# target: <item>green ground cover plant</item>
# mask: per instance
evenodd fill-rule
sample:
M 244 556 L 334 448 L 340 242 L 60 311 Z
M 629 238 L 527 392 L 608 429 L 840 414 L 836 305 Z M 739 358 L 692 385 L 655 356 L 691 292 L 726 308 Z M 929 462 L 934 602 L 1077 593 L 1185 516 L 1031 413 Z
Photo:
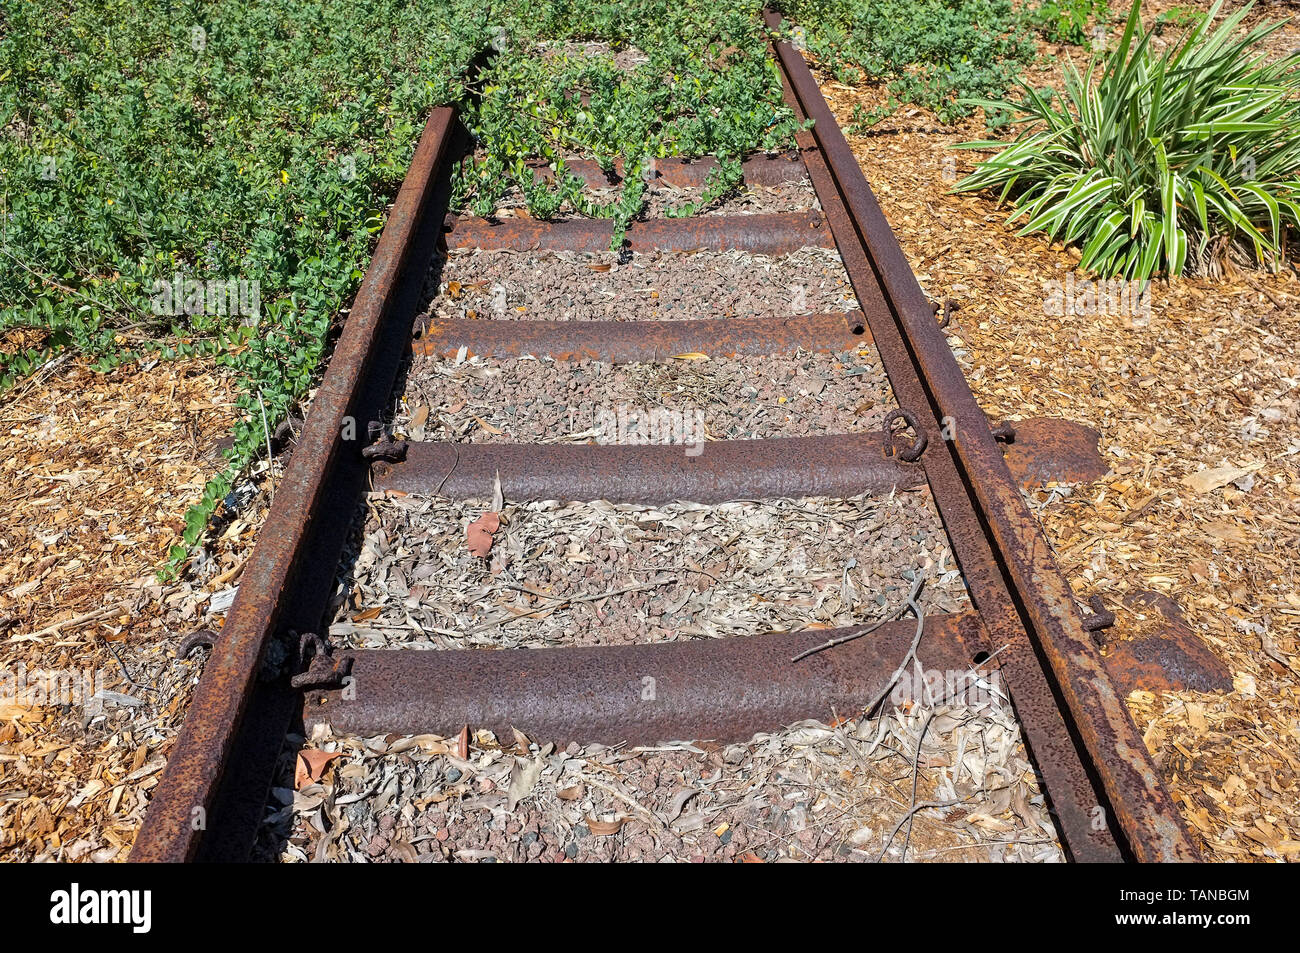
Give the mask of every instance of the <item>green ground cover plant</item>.
M 740 183 L 742 158 L 752 151 L 790 149 L 797 124 L 783 100 L 779 76 L 768 55 L 767 34 L 758 15 L 760 5 L 751 0 L 521 0 L 508 6 L 494 45 L 495 52 L 463 114 L 484 154 L 464 167 L 458 180 L 458 198 L 473 212 L 487 216 L 510 187 L 521 191 L 533 216 L 548 217 L 565 205 L 588 215 L 614 219 L 614 245 L 621 244 L 624 228 L 646 205 L 642 172 L 653 159 L 716 155 L 720 166 L 707 187 L 701 205 L 719 197 Z M 598 204 L 565 168 L 565 159 L 576 156 L 595 158 L 608 172 L 621 159 L 625 179 L 614 200 Z M 528 161 L 541 159 L 556 171 L 554 184 L 536 182 Z M 587 42 L 608 45 L 593 52 L 576 45 Z M 621 66 L 615 59 L 620 50 L 634 55 Z M 692 204 L 677 211 L 684 215 L 699 210 Z
M 1249 3 L 1216 24 L 1221 2 L 1160 54 L 1149 45 L 1154 31 L 1142 30 L 1139 0 L 1134 0 L 1121 38 L 1113 51 L 1093 58 L 1083 75 L 1067 60 L 1064 97 L 1048 96 L 1022 84 L 1023 99 L 972 103 L 991 109 L 1012 109 L 1021 131 L 1013 143 L 986 139 L 963 147 L 1000 150 L 955 187 L 959 191 L 1000 188 L 1000 199 L 1014 198 L 1022 235 L 1037 232 L 1082 246 L 1082 268 L 1144 282 L 1157 272 L 1175 277 L 1220 255 L 1237 253 L 1276 267 L 1283 252 L 1283 229 L 1300 227 L 1300 51 L 1271 60 L 1259 46 L 1282 22 L 1240 29 L 1252 7 Z
M 1046 39 L 1053 42 L 1081 45 L 1091 42 L 1093 35 L 1088 29 L 1104 25 L 1109 16 L 1107 0 L 1044 0 L 1044 2 L 1032 4 L 1025 8 L 1025 19 Z
M 223 466 L 190 512 L 164 575 L 180 569 L 248 465 L 266 450 L 266 435 L 310 392 L 345 305 L 356 290 L 430 107 L 456 103 L 481 148 L 457 173 L 455 201 L 464 210 L 486 215 L 512 186 L 539 218 L 567 209 L 615 220 L 615 242 L 646 205 L 642 173 L 652 160 L 713 154 L 722 160 L 702 198 L 673 212 L 692 215 L 739 184 L 744 154 L 790 147 L 797 124 L 785 106 L 757 0 L 133 0 L 9 0 L 0 6 L 0 393 L 61 354 L 84 353 L 100 371 L 138 360 L 206 354 L 235 372 L 241 416 Z M 785 12 L 806 28 L 809 47 L 843 75 L 884 79 L 898 98 L 960 112 L 959 95 L 999 93 L 1033 44 L 1014 34 L 1010 0 L 791 0 Z M 613 198 L 597 201 L 564 166 L 575 155 L 624 165 L 625 178 Z M 551 164 L 554 180 L 535 181 L 529 162 Z
M 184 541 L 173 552 L 173 567 L 195 544 L 238 473 L 265 445 L 262 408 L 273 427 L 310 388 L 337 314 L 359 283 L 386 205 L 400 182 L 429 107 L 461 97 L 468 64 L 487 41 L 487 18 L 475 4 L 461 0 L 412 6 L 401 0 L 286 0 L 272 5 L 233 1 L 87 0 L 63 3 L 11 0 L 0 8 L 0 164 L 4 217 L 0 261 L 0 333 L 35 328 L 44 340 L 11 349 L 0 367 L 4 385 L 66 348 L 84 352 L 103 370 L 149 353 L 166 357 L 206 352 L 235 370 L 241 385 L 239 422 L 226 464 L 187 517 Z M 188 312 L 184 307 L 158 308 L 157 282 L 172 282 L 177 274 L 198 280 L 237 278 L 259 289 L 256 316 Z
M 805 47 L 842 82 L 853 84 L 868 80 L 885 82 L 892 98 L 888 105 L 865 119 L 879 121 L 904 102 L 931 108 L 944 123 L 972 113 L 964 98 L 987 97 L 1002 94 L 1036 53 L 1032 33 L 1011 0 L 790 0 L 785 4 L 792 22 L 801 28 Z

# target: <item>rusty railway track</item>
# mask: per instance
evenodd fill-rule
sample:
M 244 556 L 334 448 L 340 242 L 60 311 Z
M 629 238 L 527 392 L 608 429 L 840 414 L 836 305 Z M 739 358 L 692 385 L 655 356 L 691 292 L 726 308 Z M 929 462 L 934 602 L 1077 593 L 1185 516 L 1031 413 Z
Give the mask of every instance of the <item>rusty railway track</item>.
M 414 323 L 425 271 L 439 241 L 453 247 L 601 250 L 609 245 L 608 222 L 494 224 L 478 220 L 445 220 L 449 166 L 468 144 L 451 108 L 433 111 L 292 456 L 131 854 L 135 861 L 231 860 L 248 857 L 283 740 L 288 732 L 324 720 L 345 731 L 456 731 L 465 724 L 502 731 L 525 724 L 534 738 L 652 742 L 684 737 L 736 740 L 798 720 L 861 707 L 880 694 L 907 649 L 915 625 L 903 621 L 792 665 L 791 656 L 828 638 L 825 631 L 623 647 L 437 651 L 331 651 L 314 636 L 320 630 L 353 509 L 370 486 L 472 497 L 499 471 L 510 499 L 596 499 L 648 503 L 848 494 L 929 484 L 975 610 L 927 619 L 922 644 L 926 660 L 953 668 L 999 665 L 1069 858 L 1080 861 L 1188 861 L 1199 856 L 1103 665 L 1079 612 L 940 327 L 809 69 L 798 52 L 780 42 L 773 45 L 790 108 L 815 124 L 798 136 L 798 155 L 750 161 L 745 170 L 752 181 L 779 181 L 807 172 L 823 211 L 635 223 L 627 232 L 631 250 L 743 249 L 776 254 L 808 246 L 837 247 L 861 310 L 847 314 L 661 322 L 513 322 L 482 320 Z M 692 349 L 737 356 L 846 348 L 865 336 L 876 346 L 911 437 L 892 433 L 711 443 L 693 459 L 672 447 L 396 444 L 366 425 L 381 419 L 403 358 L 409 354 L 551 355 L 561 360 L 654 361 Z M 274 642 L 289 647 L 295 675 L 258 675 Z M 687 185 L 707 174 L 708 162 L 669 167 L 660 174 Z M 655 672 L 661 705 L 637 704 L 637 690 L 643 672 Z M 366 688 L 360 699 L 345 698 L 335 685 L 344 670 Z

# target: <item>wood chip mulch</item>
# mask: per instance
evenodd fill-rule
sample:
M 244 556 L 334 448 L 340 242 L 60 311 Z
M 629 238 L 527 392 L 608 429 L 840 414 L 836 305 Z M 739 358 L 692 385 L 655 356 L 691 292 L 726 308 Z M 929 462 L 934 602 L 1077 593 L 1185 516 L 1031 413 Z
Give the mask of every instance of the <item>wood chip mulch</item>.
M 213 557 L 195 567 L 185 583 L 162 586 L 156 575 L 183 528 L 182 516 L 221 464 L 221 442 L 235 420 L 232 382 L 218 369 L 199 361 L 148 364 L 100 375 L 78 360 L 61 360 L 5 396 L 0 409 L 0 492 L 9 504 L 0 537 L 0 676 L 25 689 L 23 696 L 0 699 L 0 858 L 12 860 L 107 860 L 124 859 L 181 720 L 198 665 L 171 659 L 178 637 L 206 622 L 210 607 L 198 579 L 221 580 L 252 536 L 253 519 L 235 519 L 224 526 Z M 36 705 L 37 673 L 76 673 L 94 692 L 84 705 Z

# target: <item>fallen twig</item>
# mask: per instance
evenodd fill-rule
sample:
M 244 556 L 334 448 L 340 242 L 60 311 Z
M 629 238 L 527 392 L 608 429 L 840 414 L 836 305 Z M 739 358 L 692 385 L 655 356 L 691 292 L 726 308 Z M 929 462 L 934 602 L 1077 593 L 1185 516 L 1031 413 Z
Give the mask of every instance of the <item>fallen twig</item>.
M 627 804 L 639 813 L 653 820 L 662 830 L 668 827 L 659 816 L 629 796 L 611 785 L 606 784 L 584 774 L 580 779 L 587 784 L 605 791 Z
M 460 461 L 460 453 L 458 448 L 456 448 L 453 463 L 451 467 L 435 487 L 432 495 L 436 496 L 440 494 L 443 486 L 457 468 Z
M 541 607 L 505 617 L 501 617 L 480 624 L 470 630 L 470 635 L 519 619 L 526 618 L 541 612 L 550 612 L 566 604 L 592 602 L 637 591 L 653 588 L 678 581 L 676 577 L 659 577 L 644 584 L 625 587 L 619 589 L 581 596 L 553 596 L 520 586 L 509 587 L 541 598 L 553 600 L 557 605 Z
M 25 635 L 12 636 L 7 641 L 16 642 L 38 640 L 48 635 L 58 634 L 62 629 L 71 626 L 99 620 L 105 618 L 126 607 L 126 603 L 120 603 L 115 605 L 79 615 L 50 625 L 44 628 Z
M 809 656 L 817 653 L 857 639 L 874 631 L 888 622 L 897 621 L 909 607 L 913 607 L 916 596 L 925 581 L 920 576 L 915 583 L 906 603 L 887 616 L 864 628 L 844 636 L 828 640 L 824 643 L 810 648 L 791 658 L 791 663 L 795 663 Z M 918 618 L 920 618 L 920 608 L 916 607 Z M 894 679 L 898 678 L 901 672 L 895 674 Z
M 130 674 L 123 659 L 114 644 L 102 636 L 100 637 L 108 648 L 118 665 L 126 682 L 134 689 L 141 691 L 147 691 L 157 693 L 161 690 L 155 686 L 147 685 L 137 682 Z

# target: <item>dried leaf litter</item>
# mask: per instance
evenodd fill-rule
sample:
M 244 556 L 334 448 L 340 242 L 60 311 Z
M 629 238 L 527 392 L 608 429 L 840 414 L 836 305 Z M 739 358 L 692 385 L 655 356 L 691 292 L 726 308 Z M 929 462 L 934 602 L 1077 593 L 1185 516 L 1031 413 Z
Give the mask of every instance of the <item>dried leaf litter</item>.
M 362 539 L 339 584 L 331 636 L 358 648 L 404 644 L 440 648 L 613 644 L 736 636 L 817 625 L 834 627 L 874 620 L 901 606 L 917 573 L 928 581 L 921 597 L 928 612 L 951 612 L 966 603 L 961 578 L 926 490 L 878 497 L 733 502 L 715 506 L 675 503 L 658 507 L 592 502 L 506 503 L 489 559 L 468 552 L 465 528 L 486 509 L 486 502 L 375 495 L 368 502 Z
M 944 705 L 890 710 L 876 720 L 851 720 L 833 728 L 809 721 L 739 744 L 679 743 L 647 748 L 539 744 L 517 739 L 506 749 L 488 732 L 476 733 L 462 758 L 455 740 L 435 736 L 334 738 L 323 725 L 308 747 L 341 755 L 317 782 L 294 789 L 292 761 L 285 758 L 258 850 L 285 861 L 481 862 L 504 861 L 711 861 L 734 862 L 924 860 L 1059 861 L 1062 854 L 1005 700 L 996 698 L 982 706 Z

